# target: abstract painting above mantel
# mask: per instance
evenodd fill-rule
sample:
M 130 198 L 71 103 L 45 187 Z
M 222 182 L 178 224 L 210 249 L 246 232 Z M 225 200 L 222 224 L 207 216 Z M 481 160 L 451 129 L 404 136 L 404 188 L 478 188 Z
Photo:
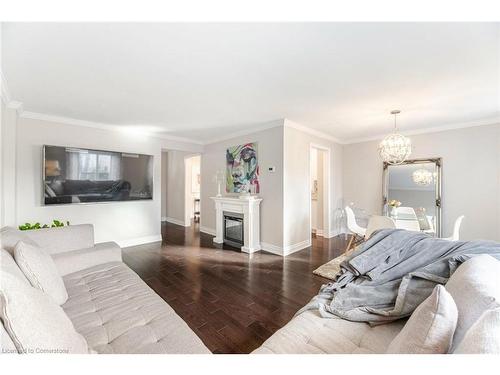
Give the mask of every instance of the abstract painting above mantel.
M 259 170 L 257 148 L 257 142 L 230 147 L 226 150 L 226 166 L 227 170 L 226 177 L 226 193 L 247 193 L 258 194 L 260 190 L 259 179 Z

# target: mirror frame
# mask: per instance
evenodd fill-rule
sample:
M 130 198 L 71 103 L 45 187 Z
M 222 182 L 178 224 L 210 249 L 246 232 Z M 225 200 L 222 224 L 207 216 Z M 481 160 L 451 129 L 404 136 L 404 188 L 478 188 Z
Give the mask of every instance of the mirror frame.
M 438 157 L 439 158 L 429 158 L 413 159 L 407 160 L 399 164 L 393 165 L 386 162 L 383 163 L 383 185 L 382 192 L 383 190 L 382 203 L 382 213 L 386 216 L 386 207 L 388 200 L 388 191 L 389 187 L 388 184 L 389 174 L 388 167 L 392 166 L 414 164 L 429 163 L 433 163 L 436 167 L 436 171 L 437 179 L 435 193 L 436 219 L 436 237 L 441 238 L 442 236 L 442 174 L 442 158 Z

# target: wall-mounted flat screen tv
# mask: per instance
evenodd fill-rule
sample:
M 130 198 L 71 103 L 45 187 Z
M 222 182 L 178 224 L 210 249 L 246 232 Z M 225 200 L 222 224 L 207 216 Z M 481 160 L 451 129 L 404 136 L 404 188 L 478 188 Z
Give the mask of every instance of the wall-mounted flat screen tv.
M 153 199 L 153 156 L 133 153 L 126 153 L 69 147 L 52 146 L 44 145 L 43 150 L 43 191 L 45 205 L 62 204 L 73 204 L 99 202 L 149 200 Z

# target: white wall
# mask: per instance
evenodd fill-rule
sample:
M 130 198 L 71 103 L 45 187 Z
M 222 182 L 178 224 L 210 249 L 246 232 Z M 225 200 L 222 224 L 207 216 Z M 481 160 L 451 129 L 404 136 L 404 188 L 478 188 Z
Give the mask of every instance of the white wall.
M 4 125 L 6 121 L 6 106 L 2 97 L 0 101 L 0 148 L 1 146 L 0 153 L 0 228 L 5 225 L 4 204 L 4 193 L 3 195 L 4 176 L 3 153 L 3 142 L 4 138 L 3 135 L 3 131 Z M 2 84 L 0 81 L 0 85 Z
M 161 155 L 161 217 L 162 221 L 165 221 L 167 216 L 167 192 L 168 170 L 168 152 L 162 152 Z
M 16 155 L 17 117 L 17 110 L 8 106 L 4 106 L 2 101 L 1 131 L 1 153 L 2 173 L 1 177 L 2 191 L 2 199 L 1 225 L 15 226 L 17 223 L 16 200 Z
M 206 145 L 201 161 L 201 230 L 208 232 L 215 232 L 215 203 L 209 198 L 217 195 L 217 186 L 213 179 L 218 169 L 224 171 L 226 167 L 226 151 L 228 147 L 251 142 L 258 142 L 258 160 L 260 171 L 260 196 L 263 200 L 260 207 L 261 229 L 261 241 L 264 247 L 268 246 L 281 248 L 283 244 L 283 135 L 283 119 L 268 124 L 270 128 L 250 134 Z M 273 174 L 267 170 L 271 165 L 277 168 Z M 226 187 L 222 186 L 223 194 Z
M 161 216 L 161 149 L 191 149 L 196 152 L 200 152 L 200 146 L 134 134 L 87 127 L 83 127 L 38 120 L 19 118 L 17 127 L 16 178 L 16 206 L 17 224 L 25 222 L 38 222 L 46 223 L 56 219 L 69 220 L 72 224 L 89 223 L 94 224 L 96 242 L 115 241 L 124 246 L 161 240 L 160 224 Z M 116 202 L 73 205 L 42 206 L 42 148 L 44 144 L 98 149 L 154 155 L 154 180 L 153 201 L 144 201 Z
M 189 157 L 184 161 L 186 162 L 185 167 L 185 182 L 185 200 L 186 198 L 185 207 L 185 217 L 186 223 L 191 223 L 191 221 L 194 217 L 194 200 L 200 197 L 200 185 L 198 179 L 198 175 L 200 174 L 201 162 L 201 155 Z
M 324 225 L 323 226 L 324 216 L 324 194 L 323 190 L 324 186 L 323 172 L 324 151 L 312 148 L 310 158 L 310 172 L 311 176 L 310 180 L 311 192 L 312 192 L 315 179 L 317 182 L 317 199 L 311 199 L 311 225 L 312 229 L 316 234 L 323 235 Z
M 189 152 L 169 150 L 167 153 L 166 182 L 166 188 L 162 193 L 166 198 L 166 211 L 165 216 L 161 219 L 180 225 L 187 225 L 185 221 L 185 200 L 184 196 L 185 192 L 185 164 L 184 159 L 193 153 Z
M 311 144 L 330 149 L 330 159 L 326 161 L 329 165 L 329 182 L 330 190 L 325 192 L 325 202 L 329 201 L 330 223 L 324 229 L 324 236 L 329 237 L 336 235 L 335 230 L 336 224 L 334 218 L 334 213 L 342 199 L 342 146 L 335 142 L 301 131 L 300 126 L 288 120 L 285 120 L 284 137 L 284 242 L 285 253 L 289 253 L 300 249 L 309 246 L 311 237 L 310 226 L 310 187 L 308 182 L 310 173 L 310 150 Z M 323 207 L 328 210 L 327 203 Z
M 493 125 L 461 129 L 411 136 L 413 147 L 411 158 L 443 157 L 442 177 L 443 235 L 450 236 L 455 218 L 464 213 L 465 219 L 462 225 L 461 240 L 480 239 L 500 240 L 500 226 L 499 217 L 500 201 L 499 197 L 500 189 L 500 125 Z M 366 209 L 369 214 L 380 214 L 382 206 L 382 164 L 377 150 L 378 142 L 373 141 L 347 145 L 344 146 L 344 170 L 343 189 L 346 202 L 354 202 L 356 206 Z

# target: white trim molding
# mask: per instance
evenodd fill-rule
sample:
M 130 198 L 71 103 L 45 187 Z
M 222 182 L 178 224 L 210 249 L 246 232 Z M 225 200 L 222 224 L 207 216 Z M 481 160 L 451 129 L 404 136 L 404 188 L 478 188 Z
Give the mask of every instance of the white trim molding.
M 130 247 L 145 244 L 157 242 L 162 242 L 162 238 L 161 234 L 157 234 L 159 235 L 154 235 L 141 237 L 122 240 L 116 241 L 118 245 L 122 248 Z
M 279 246 L 263 242 L 261 242 L 261 250 L 271 253 L 276 255 L 283 256 L 283 248 Z
M 314 129 L 310 127 L 299 124 L 291 121 L 287 119 L 284 119 L 284 126 L 290 128 L 295 129 L 314 136 L 337 143 L 342 144 L 343 142 L 339 139 L 331 135 L 321 131 Z
M 76 126 L 86 127 L 107 130 L 121 132 L 125 132 L 129 131 L 126 126 L 117 125 L 77 119 L 73 118 L 28 111 L 21 111 L 19 116 L 22 118 L 38 120 Z M 138 131 L 135 129 L 132 131 L 154 138 L 162 139 L 192 144 L 203 145 L 203 142 L 181 137 L 164 134 L 145 131 Z
M 202 143 L 205 145 L 216 143 L 229 140 L 235 138 L 253 134 L 257 132 L 278 127 L 284 126 L 285 119 L 277 119 L 279 120 L 274 120 L 267 122 L 263 124 L 250 124 L 246 129 L 229 133 L 223 136 L 211 139 Z
M 493 117 L 475 121 L 442 125 L 435 126 L 426 128 L 417 129 L 405 131 L 400 130 L 400 133 L 406 136 L 418 135 L 425 134 L 429 134 L 439 132 L 469 128 L 481 126 L 495 125 L 500 124 L 500 116 L 496 116 L 498 117 Z M 373 141 L 381 141 L 388 133 L 382 134 L 366 137 L 350 138 L 342 140 L 341 144 L 351 144 L 368 142 Z
M 306 248 L 311 246 L 312 242 L 311 239 L 309 239 L 298 243 L 286 246 L 283 249 L 283 256 L 286 256 Z
M 200 232 L 214 236 L 216 236 L 216 230 L 208 227 L 202 226 L 200 224 Z
M 190 222 L 189 224 L 184 222 L 184 221 L 177 219 L 169 217 L 165 217 L 161 219 L 163 221 L 185 227 L 190 227 Z M 165 219 L 164 221 L 163 219 Z

